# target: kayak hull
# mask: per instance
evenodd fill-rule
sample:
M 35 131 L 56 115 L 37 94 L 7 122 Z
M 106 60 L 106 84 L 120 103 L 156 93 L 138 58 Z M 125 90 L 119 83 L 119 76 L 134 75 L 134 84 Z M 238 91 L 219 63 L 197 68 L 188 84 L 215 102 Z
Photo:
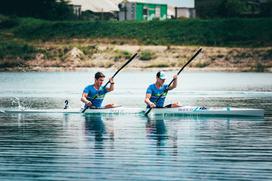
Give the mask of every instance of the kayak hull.
M 263 117 L 264 115 L 264 110 L 262 109 L 243 108 L 225 107 L 209 107 L 209 108 L 194 106 L 181 106 L 183 107 L 171 108 L 153 108 L 149 114 L 158 115 L 158 114 L 163 115 L 190 115 L 209 116 L 239 116 L 258 117 Z
M 264 115 L 264 110 L 262 109 L 243 108 L 223 107 L 209 107 L 207 108 L 195 106 L 181 106 L 183 107 L 171 108 L 154 108 L 150 111 L 149 115 L 185 115 L 208 116 L 235 116 L 256 117 L 263 117 Z M 82 109 L 60 109 L 38 110 L 33 109 L 17 110 L 6 110 L 2 112 L 6 113 L 34 113 L 32 114 L 39 113 L 54 113 L 75 114 L 140 114 L 144 115 L 144 109 L 138 108 L 127 108 L 123 107 L 119 106 L 121 107 L 110 108 L 94 109 L 88 109 L 83 113 L 82 113 Z
M 49 109 L 45 110 L 33 109 L 15 110 L 5 110 L 4 113 L 28 113 L 32 114 L 39 113 L 52 113 L 52 114 L 56 113 L 73 114 L 139 114 L 144 112 L 144 109 L 136 108 L 126 108 L 119 106 L 121 107 L 110 108 L 92 109 L 88 109 L 83 113 L 82 112 L 83 109 Z

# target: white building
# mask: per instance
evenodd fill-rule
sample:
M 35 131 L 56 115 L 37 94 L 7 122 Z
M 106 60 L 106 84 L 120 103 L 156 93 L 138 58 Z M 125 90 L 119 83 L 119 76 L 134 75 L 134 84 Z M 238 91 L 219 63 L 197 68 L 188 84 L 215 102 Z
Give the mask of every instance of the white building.
M 119 11 L 118 4 L 119 4 L 124 1 L 129 2 L 140 2 L 144 3 L 163 4 L 167 4 L 168 8 L 168 17 L 176 17 L 174 18 L 184 17 L 188 18 L 195 17 L 195 0 L 70 0 L 70 4 L 72 5 L 81 11 L 84 11 L 89 10 L 96 13 L 115 13 Z
M 190 18 L 195 17 L 195 0 L 125 0 L 128 2 L 141 2 L 145 3 L 162 4 L 167 4 L 168 8 L 168 17 L 173 17 L 177 18 L 181 17 Z M 117 4 L 118 4 L 123 1 L 121 0 L 111 0 L 113 1 Z

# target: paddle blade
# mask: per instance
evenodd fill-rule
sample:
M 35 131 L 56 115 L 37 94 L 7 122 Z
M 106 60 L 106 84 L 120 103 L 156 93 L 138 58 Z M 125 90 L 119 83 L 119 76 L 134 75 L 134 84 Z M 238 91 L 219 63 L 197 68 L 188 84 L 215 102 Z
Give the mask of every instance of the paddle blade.
M 149 108 L 145 113 L 145 116 L 147 116 L 151 110 L 153 108 Z
M 82 114 L 83 113 L 90 107 L 86 107 L 82 110 Z

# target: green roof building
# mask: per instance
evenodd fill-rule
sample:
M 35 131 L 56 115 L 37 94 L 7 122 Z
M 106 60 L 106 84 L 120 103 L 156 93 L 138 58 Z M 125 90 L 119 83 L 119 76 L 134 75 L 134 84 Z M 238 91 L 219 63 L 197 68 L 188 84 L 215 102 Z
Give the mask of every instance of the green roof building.
M 119 8 L 120 10 L 118 14 L 118 18 L 120 21 L 125 20 L 147 20 L 158 19 L 162 20 L 167 18 L 167 4 L 159 4 L 135 2 L 124 2 L 119 4 Z

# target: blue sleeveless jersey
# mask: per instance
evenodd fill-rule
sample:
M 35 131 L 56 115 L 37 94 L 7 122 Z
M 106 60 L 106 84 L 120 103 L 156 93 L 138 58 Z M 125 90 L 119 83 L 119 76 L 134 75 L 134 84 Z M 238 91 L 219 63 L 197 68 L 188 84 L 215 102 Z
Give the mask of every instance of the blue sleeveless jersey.
M 106 93 L 108 92 L 106 88 L 103 86 L 100 87 L 99 90 L 96 90 L 94 87 L 94 85 L 90 85 L 86 87 L 85 88 L 83 92 L 84 93 L 88 94 L 88 95 L 87 99 L 93 103 L 91 104 L 97 108 L 100 108 L 101 106 Z M 96 97 L 95 99 L 93 98 Z
M 165 84 L 158 89 L 155 84 L 151 84 L 147 89 L 146 94 L 151 94 L 151 96 L 150 101 L 154 103 L 155 103 L 155 102 L 160 95 L 167 89 L 168 85 Z M 163 107 L 164 105 L 164 103 L 166 96 L 167 93 L 164 93 L 158 101 L 157 100 L 156 107 Z M 147 107 L 149 108 L 149 104 Z

